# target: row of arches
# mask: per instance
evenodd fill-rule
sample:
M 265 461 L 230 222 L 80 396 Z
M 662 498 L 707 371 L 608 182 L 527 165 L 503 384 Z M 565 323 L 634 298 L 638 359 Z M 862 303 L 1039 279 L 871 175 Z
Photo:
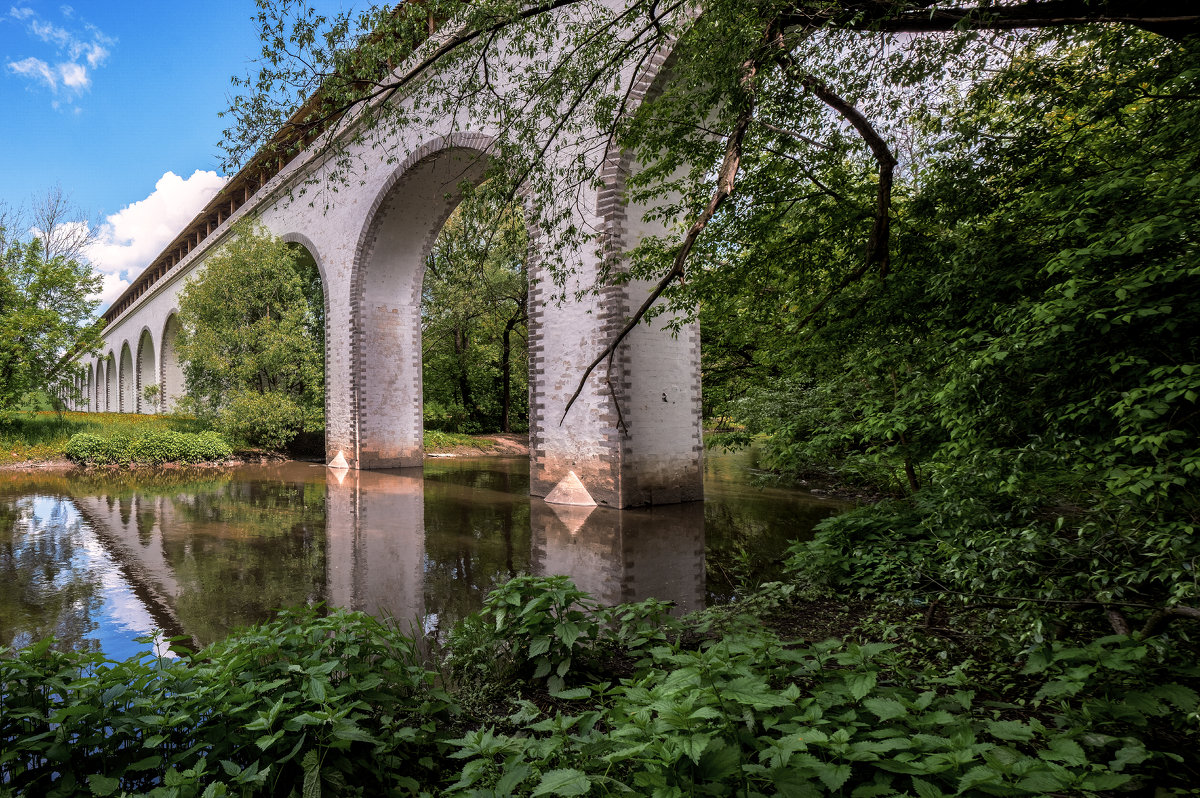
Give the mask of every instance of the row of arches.
M 74 378 L 73 390 L 67 397 L 68 409 L 93 412 L 157 413 L 173 411 L 184 392 L 184 377 L 176 346 L 180 326 L 176 313 L 170 313 L 157 338 L 148 327 L 143 329 L 134 346 L 127 340 L 98 359 L 89 362 Z M 157 386 L 157 392 L 146 392 L 149 386 Z

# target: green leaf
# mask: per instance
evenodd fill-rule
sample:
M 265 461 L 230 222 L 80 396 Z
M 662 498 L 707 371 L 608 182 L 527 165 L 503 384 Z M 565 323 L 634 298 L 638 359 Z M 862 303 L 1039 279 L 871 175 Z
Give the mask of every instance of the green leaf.
M 761 678 L 747 676 L 730 681 L 718 689 L 718 693 L 722 698 L 758 709 L 767 709 L 775 707 L 789 706 L 793 703 L 770 688 Z
M 852 768 L 847 764 L 836 764 L 820 763 L 814 767 L 820 780 L 831 792 L 838 792 L 850 777 Z
M 944 793 L 937 787 L 929 782 L 914 776 L 912 779 L 912 785 L 919 798 L 944 798 Z
M 877 674 L 873 671 L 866 672 L 856 672 L 848 674 L 845 678 L 846 683 L 852 696 L 856 701 L 861 700 L 875 688 L 877 683 Z
M 566 796 L 574 796 L 586 794 L 590 788 L 589 778 L 583 772 L 573 769 L 559 769 L 549 771 L 543 775 L 531 796 L 549 795 Z
M 882 721 L 890 720 L 907 714 L 908 710 L 898 701 L 894 699 L 884 698 L 871 698 L 863 701 L 863 705 L 874 714 Z
M 989 733 L 998 739 L 1009 741 L 1027 741 L 1033 739 L 1034 733 L 1030 727 L 1019 721 L 989 721 L 986 725 Z
M 120 779 L 96 774 L 88 777 L 88 782 L 89 788 L 92 794 L 98 796 L 109 796 L 116 792 L 120 786 Z

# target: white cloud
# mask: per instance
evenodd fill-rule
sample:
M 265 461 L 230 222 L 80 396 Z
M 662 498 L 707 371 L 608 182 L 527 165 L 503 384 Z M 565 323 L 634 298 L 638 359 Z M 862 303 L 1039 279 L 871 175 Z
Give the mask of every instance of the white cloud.
M 43 83 L 54 92 L 57 88 L 57 73 L 46 62 L 34 57 L 28 57 L 19 61 L 7 63 L 8 69 L 18 75 Z
M 72 34 L 65 29 L 33 17 L 29 24 L 30 31 L 42 41 L 53 44 L 62 49 L 72 49 L 78 46 L 78 42 Z
M 56 108 L 61 107 L 64 101 L 69 105 L 92 84 L 91 72 L 105 63 L 116 40 L 94 26 L 76 18 L 74 11 L 70 6 L 61 6 L 60 12 L 71 27 L 65 27 L 42 18 L 30 7 L 10 7 L 9 16 L 25 23 L 30 36 L 52 48 L 54 67 L 50 66 L 51 59 L 30 56 L 19 60 L 9 60 L 6 65 L 11 73 L 49 89 L 55 97 L 51 103 Z
M 75 63 L 65 63 L 57 65 L 63 85 L 71 88 L 82 89 L 89 87 L 90 79 L 86 68 L 79 64 Z
M 88 260 L 105 276 L 101 297 L 105 306 L 119 295 L 225 184 L 227 178 L 210 171 L 196 170 L 187 180 L 168 170 L 158 181 L 153 192 L 144 199 L 133 203 L 107 218 L 98 228 L 96 240 L 87 251 Z
M 131 285 L 131 281 L 124 279 L 118 275 L 108 274 L 103 274 L 103 281 L 99 295 L 101 303 L 99 310 L 103 312 Z

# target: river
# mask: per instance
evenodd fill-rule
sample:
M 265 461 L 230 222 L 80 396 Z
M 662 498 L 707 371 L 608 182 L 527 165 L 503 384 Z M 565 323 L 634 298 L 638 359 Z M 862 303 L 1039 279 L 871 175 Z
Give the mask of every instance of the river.
M 655 597 L 673 602 L 681 613 L 732 599 L 742 580 L 776 576 L 789 541 L 810 535 L 813 525 L 846 505 L 802 491 L 756 484 L 754 452 L 710 453 L 705 463 L 705 502 L 625 511 L 550 505 L 528 496 L 528 458 L 430 458 L 423 469 L 372 472 L 334 471 L 318 464 L 292 462 L 214 470 L 185 469 L 51 473 L 0 473 L 0 646 L 22 647 L 53 635 L 61 649 L 99 650 L 118 660 L 149 649 L 140 639 L 158 632 L 200 647 L 238 628 L 269 618 L 277 607 L 322 603 L 361 610 L 391 619 L 419 634 L 442 636 L 454 622 L 480 607 L 489 590 L 520 573 L 568 574 L 578 586 L 609 604 Z

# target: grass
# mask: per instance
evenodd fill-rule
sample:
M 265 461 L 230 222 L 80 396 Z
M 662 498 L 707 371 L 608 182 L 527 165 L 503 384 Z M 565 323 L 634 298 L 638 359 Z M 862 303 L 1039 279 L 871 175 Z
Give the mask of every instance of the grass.
M 157 415 L 116 413 L 65 412 L 61 414 L 45 410 L 10 413 L 6 416 L 0 414 L 0 465 L 27 462 L 42 462 L 65 459 L 65 445 L 75 433 L 86 432 L 105 437 L 118 433 L 133 436 L 167 430 L 198 432 L 206 428 L 200 421 L 174 415 Z M 426 429 L 424 436 L 426 450 L 434 452 L 465 448 L 487 451 L 495 446 L 494 442 L 463 434 Z
M 106 437 L 116 433 L 139 435 L 154 431 L 171 430 L 195 432 L 197 423 L 189 419 L 174 416 L 113 413 L 66 412 L 59 414 L 47 411 L 19 412 L 0 417 L 0 465 L 31 461 L 47 461 L 65 458 L 64 450 L 71 436 L 82 431 Z
M 436 430 L 424 430 L 424 445 L 426 450 L 435 452 L 462 447 L 477 449 L 483 451 L 494 448 L 495 443 L 489 440 L 476 438 L 466 434 L 448 432 Z

